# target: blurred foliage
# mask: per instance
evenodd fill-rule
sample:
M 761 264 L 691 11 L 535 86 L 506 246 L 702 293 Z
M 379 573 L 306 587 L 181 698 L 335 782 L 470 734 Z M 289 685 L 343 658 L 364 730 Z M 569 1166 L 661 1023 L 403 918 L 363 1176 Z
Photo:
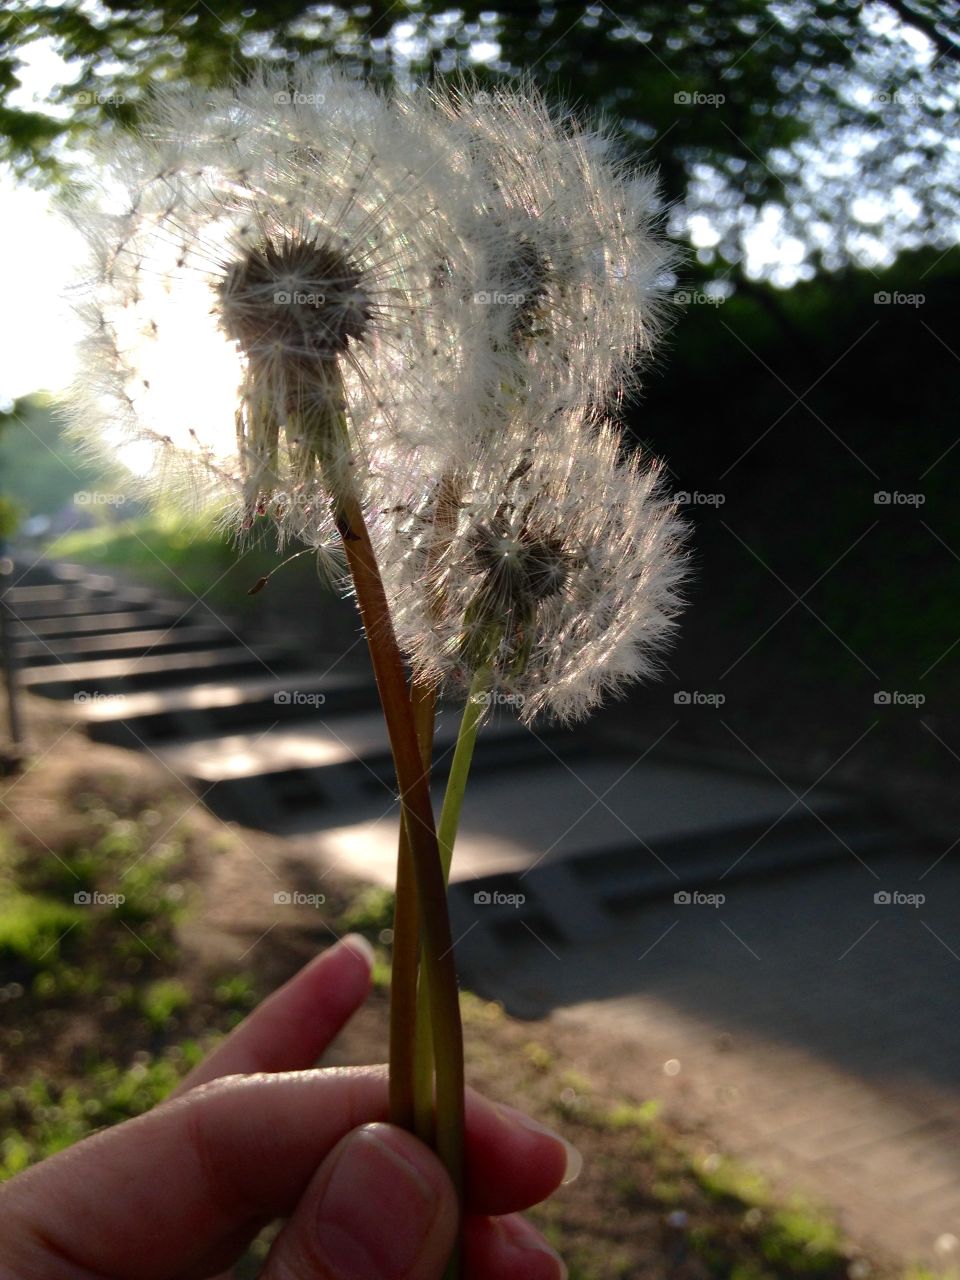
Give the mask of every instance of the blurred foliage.
M 954 497 L 956 426 L 951 397 L 944 390 L 960 357 L 952 340 L 954 301 L 960 282 L 960 255 L 927 250 L 904 254 L 883 274 L 852 268 L 784 291 L 751 284 L 725 300 L 689 305 L 674 350 L 648 383 L 644 400 L 628 418 L 635 438 L 669 461 L 673 488 L 722 495 L 722 505 L 687 508 L 697 528 L 696 545 L 709 564 L 693 591 L 715 592 L 722 613 L 711 620 L 722 632 L 740 621 L 756 635 L 758 604 L 791 606 L 792 592 L 818 582 L 811 606 L 846 644 L 873 665 L 890 663 L 914 689 L 920 672 L 941 658 L 960 632 L 960 524 Z M 819 673 L 824 690 L 867 678 L 862 665 L 829 632 L 810 618 L 809 650 L 792 655 L 791 662 Z M 875 502 L 877 493 L 919 494 L 919 505 Z M 931 679 L 957 681 L 955 664 L 940 663 Z M 873 301 L 881 297 L 915 299 L 917 304 Z M 693 609 L 684 627 L 695 624 L 698 610 Z
M 16 401 L 6 412 L 0 411 L 0 473 L 3 489 L 15 496 L 23 516 L 45 515 L 52 516 L 66 509 L 79 513 L 84 504 L 75 502 L 77 493 L 95 490 L 101 493 L 111 492 L 112 478 L 104 474 L 103 465 L 95 465 L 83 458 L 63 442 L 61 426 L 49 397 L 38 395 Z M 106 504 L 91 504 L 90 510 L 103 514 Z
M 12 538 L 19 526 L 23 516 L 23 508 L 19 503 L 10 498 L 0 495 L 0 544 L 5 539 Z
M 864 5 L 854 0 L 686 0 L 643 0 L 624 6 L 569 0 L 506 0 L 496 9 L 483 0 L 466 0 L 455 9 L 441 0 L 374 0 L 321 6 L 290 0 L 255 7 L 243 0 L 187 8 L 171 0 L 138 6 L 71 2 L 58 5 L 39 4 L 0 16 L 0 126 L 5 154 L 19 172 L 43 180 L 63 174 L 64 148 L 107 121 L 130 124 L 152 84 L 221 83 L 263 57 L 276 63 L 316 56 L 336 59 L 358 71 L 401 84 L 466 65 L 480 77 L 523 72 L 561 98 L 621 120 L 639 152 L 653 157 L 663 172 L 668 199 L 709 210 L 721 235 L 720 254 L 734 264 L 739 256 L 737 232 L 752 221 L 743 211 L 776 199 L 789 226 L 833 219 L 828 241 L 810 239 L 811 260 L 837 259 L 855 248 L 864 227 L 851 218 L 850 199 L 876 191 L 890 195 L 890 174 L 910 199 L 907 221 L 913 242 L 943 239 L 945 223 L 958 216 L 956 183 L 942 180 L 945 142 L 957 125 L 958 0 L 890 0 Z M 51 103 L 25 104 L 17 94 L 24 50 L 46 39 L 67 63 L 66 80 Z M 836 172 L 804 182 L 811 161 L 801 147 L 811 137 L 818 151 L 841 144 Z M 842 153 L 850 142 L 858 153 L 853 171 Z M 720 96 L 720 103 L 699 105 L 697 94 Z

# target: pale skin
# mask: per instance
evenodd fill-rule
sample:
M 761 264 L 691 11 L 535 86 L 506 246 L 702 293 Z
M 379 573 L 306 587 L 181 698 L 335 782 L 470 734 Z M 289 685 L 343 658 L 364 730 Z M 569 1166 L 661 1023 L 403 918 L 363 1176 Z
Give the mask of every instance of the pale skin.
M 261 1280 L 440 1280 L 457 1227 L 453 1188 L 437 1157 L 414 1136 L 389 1124 L 386 1067 L 313 1070 L 312 1065 L 367 997 L 370 980 L 369 953 L 362 940 L 348 938 L 321 954 L 262 1004 L 154 1111 L 95 1135 L 29 1169 L 0 1187 L 0 1280 L 227 1280 L 233 1264 L 265 1222 L 286 1219 L 261 1273 Z M 531 1127 L 524 1116 L 471 1093 L 468 1098 L 464 1265 L 466 1280 L 560 1280 L 564 1265 L 519 1212 L 548 1197 L 577 1166 L 558 1136 Z

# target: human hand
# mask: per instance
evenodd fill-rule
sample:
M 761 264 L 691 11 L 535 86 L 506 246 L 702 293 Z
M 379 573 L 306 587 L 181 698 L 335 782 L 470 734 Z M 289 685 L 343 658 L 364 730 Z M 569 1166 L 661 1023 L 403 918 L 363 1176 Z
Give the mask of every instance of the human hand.
M 192 1280 L 224 1274 L 267 1221 L 287 1218 L 269 1253 L 261 1280 L 439 1280 L 455 1238 L 458 1216 L 452 1184 L 437 1157 L 417 1137 L 389 1124 L 386 1067 L 308 1070 L 368 994 L 372 953 L 364 938 L 350 936 L 315 959 L 253 1012 L 182 1084 L 175 1095 L 151 1112 L 95 1135 L 31 1168 L 0 1187 L 0 1280 Z M 515 1111 L 467 1094 L 466 1218 L 464 1224 L 464 1270 L 468 1280 L 560 1280 L 564 1264 L 518 1212 L 543 1199 L 579 1172 L 579 1158 L 567 1144 Z

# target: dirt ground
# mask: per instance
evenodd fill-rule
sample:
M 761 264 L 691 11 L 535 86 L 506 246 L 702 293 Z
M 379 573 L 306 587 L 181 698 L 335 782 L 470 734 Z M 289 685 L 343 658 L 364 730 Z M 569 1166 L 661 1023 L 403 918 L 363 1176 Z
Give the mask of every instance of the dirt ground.
M 582 1177 L 532 1214 L 567 1259 L 573 1280 L 597 1277 L 764 1280 L 797 1275 L 881 1277 L 928 1275 L 836 1237 L 827 1211 L 793 1204 L 724 1157 L 706 1128 L 685 1118 L 682 1091 L 672 1090 L 668 1107 L 658 1097 L 664 1066 L 618 1044 L 615 1038 L 583 1037 L 551 1020 L 520 1022 L 507 1017 L 500 1006 L 464 993 L 468 1079 L 489 1096 L 521 1107 L 564 1133 L 585 1155 Z M 275 987 L 349 924 L 365 887 L 329 873 L 318 887 L 327 897 L 321 912 L 297 908 L 279 925 L 272 897 L 279 883 L 303 884 L 304 869 L 294 844 L 220 822 L 154 758 L 90 743 L 60 710 L 28 702 L 32 758 L 24 774 L 0 780 L 0 824 L 31 859 L 59 859 L 58 851 L 83 841 L 91 810 L 106 796 L 117 813 L 156 814 L 157 840 L 173 828 L 182 835 L 183 858 L 171 873 L 169 892 L 187 905 L 173 926 L 173 947 L 164 951 L 160 932 L 141 970 L 133 960 L 130 982 L 174 978 L 188 989 L 192 999 L 163 1027 L 146 1027 L 122 993 L 36 1004 L 25 968 L 0 972 L 0 983 L 24 996 L 1 1009 L 7 1030 L 0 1032 L 0 1066 L 13 1089 L 35 1078 L 80 1082 L 92 1056 L 106 1054 L 121 1065 L 157 1054 L 187 1038 L 205 1039 L 227 1027 L 211 993 L 232 976 L 243 974 L 256 998 Z M 383 1061 L 387 1035 L 389 929 L 371 917 L 363 927 L 380 949 L 382 964 L 371 999 L 327 1057 L 331 1064 Z

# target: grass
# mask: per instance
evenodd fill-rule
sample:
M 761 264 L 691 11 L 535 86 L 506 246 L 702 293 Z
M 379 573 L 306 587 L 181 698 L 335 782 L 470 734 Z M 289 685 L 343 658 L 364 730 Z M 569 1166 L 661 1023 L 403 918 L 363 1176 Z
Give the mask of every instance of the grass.
M 208 522 L 190 521 L 178 516 L 156 513 L 71 533 L 57 539 L 49 551 L 59 560 L 75 561 L 93 567 L 121 571 L 141 582 L 169 592 L 191 592 L 215 602 L 241 598 L 258 579 L 278 566 L 282 558 L 271 545 L 252 546 L 240 555 L 229 537 L 212 529 Z

